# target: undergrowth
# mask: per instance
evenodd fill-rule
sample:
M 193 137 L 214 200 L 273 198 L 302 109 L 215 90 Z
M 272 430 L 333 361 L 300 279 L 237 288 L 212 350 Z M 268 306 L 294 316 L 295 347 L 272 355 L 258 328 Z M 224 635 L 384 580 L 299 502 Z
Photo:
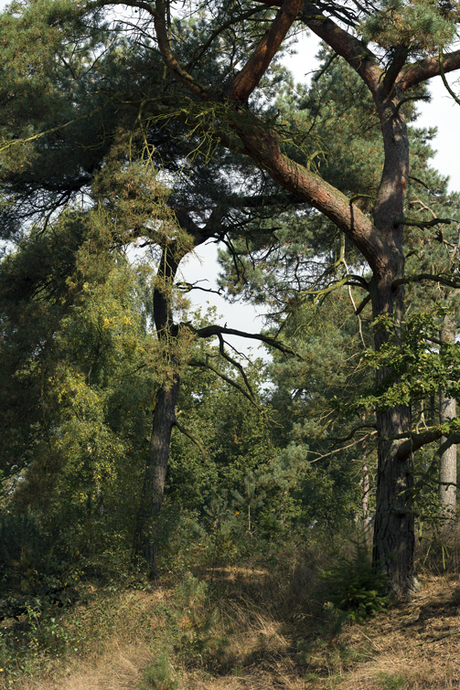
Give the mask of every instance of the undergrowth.
M 240 688 L 239 681 L 256 673 L 272 673 L 268 669 L 283 667 L 291 680 L 285 682 L 285 687 L 295 690 L 339 685 L 347 673 L 358 664 L 375 663 L 376 653 L 367 633 L 359 634 L 359 645 L 347 633 L 355 626 L 365 626 L 371 617 L 382 612 L 387 604 L 383 581 L 375 576 L 363 546 L 349 544 L 332 556 L 317 549 L 302 552 L 296 545 L 288 544 L 270 554 L 270 567 L 265 566 L 269 555 L 232 565 L 200 566 L 184 571 L 164 574 L 156 583 L 150 583 L 138 573 L 129 580 L 79 583 L 79 599 L 65 608 L 51 601 L 31 606 L 16 619 L 5 619 L 0 625 L 0 687 L 22 690 L 62 687 L 66 690 L 100 686 L 94 681 L 82 680 L 80 685 L 64 685 L 67 669 L 94 668 L 104 659 L 115 658 L 119 650 L 130 649 L 129 680 L 112 687 L 142 690 L 182 690 L 186 688 L 210 688 L 222 677 L 230 688 Z M 369 688 L 402 687 L 401 675 L 385 668 L 376 671 Z

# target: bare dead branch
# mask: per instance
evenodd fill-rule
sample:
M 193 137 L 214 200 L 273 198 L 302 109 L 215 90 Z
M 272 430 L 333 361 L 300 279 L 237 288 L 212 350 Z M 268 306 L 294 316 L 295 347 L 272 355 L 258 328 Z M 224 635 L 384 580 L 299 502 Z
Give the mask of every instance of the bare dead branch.
M 311 463 L 316 462 L 330 456 L 347 449 L 359 444 L 360 443 L 377 434 L 376 430 L 367 434 L 366 434 L 358 440 L 354 441 L 346 446 L 342 446 L 327 453 L 323 454 L 311 461 L 308 461 Z
M 206 454 L 204 449 L 201 443 L 195 436 L 179 423 L 176 418 L 174 422 L 174 426 L 184 435 L 188 437 L 199 449 L 202 455 L 203 460 L 206 460 Z
M 399 279 L 392 282 L 393 287 L 397 287 L 398 285 L 409 284 L 426 280 L 439 283 L 456 289 L 460 288 L 460 279 L 456 280 L 453 278 L 449 278 L 442 274 L 431 274 L 423 273 L 417 275 Z
M 376 429 L 376 425 L 375 424 L 367 423 L 361 423 L 363 424 L 356 425 L 350 432 L 347 436 L 340 438 L 334 440 L 334 445 L 336 445 L 340 443 L 343 443 L 351 439 L 355 434 L 355 433 L 361 429 L 365 428 L 369 428 Z
M 184 292 L 189 292 L 193 290 L 198 290 L 214 294 L 221 296 L 223 291 L 210 288 L 205 288 L 197 285 L 197 281 L 193 283 L 183 282 L 179 282 L 174 285 Z
M 202 368 L 207 369 L 214 372 L 217 376 L 230 385 L 238 390 L 255 406 L 258 411 L 261 411 L 262 409 L 254 398 L 241 386 L 237 382 L 233 380 L 211 364 L 208 357 L 205 362 L 198 360 L 193 360 L 193 359 L 188 362 L 188 365 Z
M 434 218 L 429 221 L 424 221 L 413 219 L 400 218 L 395 220 L 395 225 L 401 225 L 417 227 L 422 228 L 432 227 L 438 224 L 451 224 L 454 219 Z

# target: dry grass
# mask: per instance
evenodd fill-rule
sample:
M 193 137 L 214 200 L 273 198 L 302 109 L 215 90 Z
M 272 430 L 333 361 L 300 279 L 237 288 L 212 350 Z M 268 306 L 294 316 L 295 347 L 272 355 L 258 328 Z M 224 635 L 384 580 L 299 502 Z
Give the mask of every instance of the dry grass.
M 104 601 L 96 597 L 91 605 L 81 606 L 67 623 L 74 626 L 76 620 L 85 621 L 90 643 L 86 651 L 77 655 L 69 651 L 65 657 L 28 679 L 19 680 L 13 684 L 19 690 L 138 690 L 141 686 L 144 668 L 157 657 L 159 648 L 167 650 L 182 690 L 331 690 L 450 690 L 460 687 L 460 582 L 457 574 L 438 575 L 426 573 L 422 577 L 422 588 L 410 603 L 381 614 L 363 624 L 346 623 L 336 633 L 333 623 L 310 595 L 316 584 L 313 566 L 291 558 L 280 572 L 273 575 L 262 569 L 224 568 L 200 572 L 199 579 L 209 581 L 206 600 L 191 597 L 188 605 L 178 595 L 177 583 L 163 581 L 151 591 L 122 592 Z M 188 647 L 178 643 L 178 635 L 186 635 Z M 196 640 L 203 642 L 203 653 L 196 654 Z M 205 624 L 212 614 L 212 630 L 207 632 Z
M 138 690 L 142 675 L 142 669 L 151 661 L 152 653 L 146 645 L 124 643 L 114 640 L 100 657 L 94 659 L 70 661 L 64 668 L 58 669 L 52 674 L 45 674 L 40 678 L 36 678 L 18 683 L 16 687 L 27 690 Z

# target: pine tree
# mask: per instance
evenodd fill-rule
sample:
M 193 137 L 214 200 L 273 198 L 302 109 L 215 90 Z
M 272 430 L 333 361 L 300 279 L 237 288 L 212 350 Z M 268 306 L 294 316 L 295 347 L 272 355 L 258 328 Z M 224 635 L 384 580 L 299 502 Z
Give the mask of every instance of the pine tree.
M 197 147 L 208 157 L 217 144 L 254 162 L 258 170 L 251 178 L 258 191 L 268 189 L 272 198 L 278 185 L 286 202 L 290 195 L 319 211 L 337 227 L 368 263 L 372 276 L 366 283 L 372 303 L 374 321 L 388 316 L 386 329 L 375 328 L 374 345 L 377 352 L 393 337 L 402 338 L 405 284 L 416 279 L 405 274 L 404 230 L 421 224 L 422 220 L 405 217 L 404 203 L 408 176 L 409 144 L 404 104 L 424 95 L 420 85 L 442 71 L 451 72 L 460 67 L 460 52 L 452 50 L 441 61 L 439 50 L 446 52 L 453 40 L 458 17 L 455 6 L 437 6 L 421 2 L 401 3 L 397 7 L 361 5 L 351 9 L 339 3 L 330 3 L 322 9 L 296 0 L 272 0 L 243 7 L 217 3 L 207 10 L 199 5 L 191 7 L 190 16 L 174 17 L 166 0 L 124 3 L 140 13 L 127 50 L 121 41 L 109 51 L 114 69 L 95 78 L 90 89 L 105 104 L 116 100 L 136 118 L 142 111 L 155 129 L 159 122 L 171 122 L 170 136 L 185 126 L 193 135 L 187 140 L 189 163 Z M 372 98 L 381 130 L 384 157 L 382 172 L 370 207 L 331 184 L 312 169 L 316 141 L 303 142 L 292 132 L 286 133 L 274 109 L 266 106 L 265 91 L 269 98 L 276 72 L 269 67 L 296 21 L 314 32 L 351 66 Z M 433 440 L 433 431 L 414 440 L 408 405 L 397 401 L 390 408 L 377 410 L 379 461 L 374 543 L 374 564 L 389 576 L 395 597 L 409 597 L 416 584 L 413 561 L 414 525 L 412 502 L 414 448 Z M 38 23 L 51 32 L 46 59 L 51 57 L 50 68 L 44 73 L 47 86 L 52 72 L 69 62 L 59 52 L 70 34 L 89 37 L 97 42 L 105 9 L 116 4 L 103 0 L 85 5 L 40 0 L 24 7 L 24 15 L 34 32 Z M 34 52 L 30 62 L 18 60 L 18 51 L 12 58 L 7 53 L 3 65 L 14 64 L 14 69 L 5 68 L 7 99 L 25 81 L 35 87 L 41 82 L 34 61 L 42 59 Z M 4 182 L 15 171 L 17 181 L 33 187 L 35 181 L 24 162 L 32 153 L 33 134 L 21 118 L 15 136 L 20 136 L 24 161 L 10 165 Z M 5 18 L 10 36 L 20 36 L 22 5 Z M 149 88 L 160 54 L 166 68 L 153 95 Z M 166 253 L 166 279 L 173 277 L 178 256 Z M 61 175 L 51 185 L 55 203 L 64 190 Z M 41 132 L 49 110 L 45 108 L 36 112 L 36 125 Z M 9 228 L 18 217 L 18 203 L 8 210 Z M 377 385 L 383 384 L 389 372 L 384 366 L 377 370 Z M 60 82 L 42 93 L 58 97 Z M 73 101 L 67 98 L 66 106 L 78 109 L 78 89 Z M 62 117 L 57 132 L 62 133 L 71 119 Z M 170 321 L 165 310 L 160 318 L 160 330 Z M 108 22 L 106 33 L 116 37 L 118 31 Z M 134 69 L 120 70 L 129 60 L 132 53 Z M 289 153 L 293 138 L 298 146 L 298 155 Z M 155 43 L 155 52 L 143 40 L 146 36 Z M 438 277 L 418 275 L 418 279 L 440 281 Z

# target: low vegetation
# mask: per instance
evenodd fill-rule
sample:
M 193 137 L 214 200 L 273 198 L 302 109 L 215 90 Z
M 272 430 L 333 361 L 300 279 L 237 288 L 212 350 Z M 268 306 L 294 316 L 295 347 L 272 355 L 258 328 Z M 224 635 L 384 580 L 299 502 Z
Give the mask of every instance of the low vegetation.
M 74 600 L 52 599 L 48 595 L 27 604 L 26 611 L 1 622 L 1 687 L 22 690 L 158 690 L 259 688 L 369 690 L 437 690 L 457 687 L 460 625 L 460 589 L 458 585 L 458 561 L 460 554 L 460 534 L 451 529 L 443 538 L 447 558 L 443 572 L 436 547 L 419 549 L 420 591 L 407 605 L 391 606 L 378 592 L 379 583 L 369 581 L 369 571 L 362 544 L 336 544 L 335 556 L 313 547 L 307 553 L 294 544 L 279 548 L 276 561 L 251 560 L 239 565 L 194 566 L 188 571 L 165 571 L 155 583 L 149 583 L 140 575 L 108 580 L 85 578 L 76 586 Z

